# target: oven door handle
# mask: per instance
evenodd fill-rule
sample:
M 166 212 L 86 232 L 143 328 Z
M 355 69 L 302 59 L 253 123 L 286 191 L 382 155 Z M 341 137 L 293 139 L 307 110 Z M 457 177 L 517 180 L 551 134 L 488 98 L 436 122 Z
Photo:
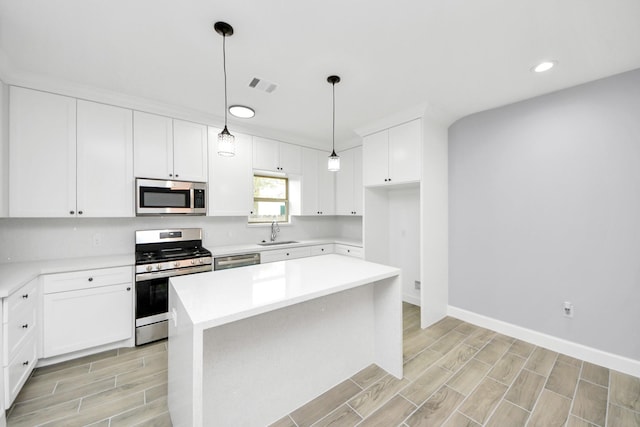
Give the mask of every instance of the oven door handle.
M 212 269 L 211 263 L 206 265 L 177 269 L 136 274 L 135 281 L 137 282 L 159 278 L 165 278 L 195 273 L 211 271 Z

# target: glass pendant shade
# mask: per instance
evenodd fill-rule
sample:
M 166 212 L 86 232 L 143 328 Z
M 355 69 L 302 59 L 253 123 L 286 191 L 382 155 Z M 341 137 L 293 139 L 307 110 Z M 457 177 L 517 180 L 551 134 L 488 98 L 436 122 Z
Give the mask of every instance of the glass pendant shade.
M 336 172 L 340 170 L 340 159 L 338 155 L 337 155 L 334 150 L 328 158 L 328 171 Z
M 218 154 L 221 156 L 225 156 L 230 157 L 235 155 L 235 137 L 230 134 L 226 126 L 225 126 L 223 130 L 218 134 Z

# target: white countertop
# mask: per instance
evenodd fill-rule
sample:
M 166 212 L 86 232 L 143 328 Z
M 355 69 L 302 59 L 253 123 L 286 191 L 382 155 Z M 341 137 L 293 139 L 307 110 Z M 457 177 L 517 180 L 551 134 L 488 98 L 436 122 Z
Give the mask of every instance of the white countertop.
M 362 241 L 337 237 L 328 237 L 330 238 L 297 240 L 297 243 L 262 246 L 256 243 L 252 244 L 229 245 L 225 246 L 207 247 L 212 253 L 214 257 L 247 253 L 252 252 L 259 252 L 296 247 L 326 244 L 342 244 L 359 247 L 362 247 Z
M 98 268 L 105 268 L 123 266 L 132 266 L 135 262 L 135 257 L 133 253 L 130 254 L 76 258 L 47 260 L 40 260 L 24 262 L 6 263 L 0 263 L 0 298 L 4 298 L 12 293 L 31 280 L 42 274 L 48 274 L 75 271 Z
M 257 265 L 242 268 L 223 270 L 171 278 L 170 282 L 194 325 L 200 329 L 205 329 L 225 324 L 366 284 L 383 279 L 399 275 L 400 269 L 341 255 L 329 254 L 324 255 Z

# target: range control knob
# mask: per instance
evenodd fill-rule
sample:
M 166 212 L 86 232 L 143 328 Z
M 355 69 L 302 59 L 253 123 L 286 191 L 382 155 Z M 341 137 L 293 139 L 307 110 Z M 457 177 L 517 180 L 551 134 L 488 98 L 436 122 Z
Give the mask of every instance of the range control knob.
M 197 260 L 193 259 L 189 262 L 193 265 L 197 262 L 195 261 Z
M 152 265 L 147 265 L 146 270 L 148 271 L 152 271 L 153 268 Z
M 175 261 L 177 262 L 174 262 L 174 267 L 178 267 L 180 266 L 180 262 L 179 261 Z
M 202 258 L 197 261 L 201 264 L 205 263 L 204 262 L 204 258 L 203 260 Z
M 157 264 L 156 268 L 157 270 L 161 270 L 162 266 L 162 264 Z

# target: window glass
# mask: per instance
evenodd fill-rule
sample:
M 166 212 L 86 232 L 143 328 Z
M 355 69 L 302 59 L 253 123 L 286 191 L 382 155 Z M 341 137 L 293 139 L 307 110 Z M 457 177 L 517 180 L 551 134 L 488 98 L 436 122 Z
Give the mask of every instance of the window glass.
M 275 177 L 255 175 L 254 180 L 253 214 L 249 216 L 249 223 L 265 223 L 274 221 L 283 222 L 288 222 L 288 179 L 284 177 Z

